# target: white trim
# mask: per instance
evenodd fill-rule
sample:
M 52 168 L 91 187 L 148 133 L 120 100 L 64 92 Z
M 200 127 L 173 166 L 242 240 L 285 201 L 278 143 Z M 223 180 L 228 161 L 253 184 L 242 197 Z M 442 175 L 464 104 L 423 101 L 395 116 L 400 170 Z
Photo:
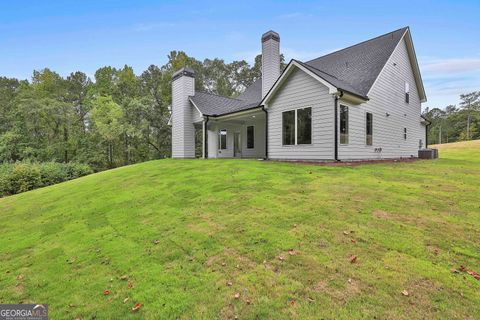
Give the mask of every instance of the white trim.
M 195 104 L 191 98 L 189 98 L 189 100 L 197 110 L 200 114 L 202 117 L 203 115 L 203 114 L 200 110 Z
M 414 63 L 410 62 L 415 79 L 416 84 L 419 96 L 422 103 L 427 101 L 424 87 L 419 68 L 418 63 L 413 45 L 413 41 L 411 37 L 410 29 L 408 28 L 404 33 L 394 49 L 387 60 L 387 61 L 381 70 L 368 92 L 367 95 L 369 97 L 370 93 L 375 86 L 378 80 L 386 67 L 389 63 L 394 53 L 398 48 L 402 42 L 405 38 L 405 35 L 409 34 L 408 41 L 405 41 L 407 48 L 407 52 L 411 61 L 413 56 Z
M 215 120 L 221 120 L 230 118 L 234 118 L 240 116 L 246 115 L 251 113 L 255 113 L 261 111 L 261 108 L 259 107 L 254 107 L 256 108 L 248 109 L 243 111 L 239 111 L 234 113 L 227 114 L 222 116 L 223 115 L 217 116 L 210 116 L 210 119 Z
M 350 108 L 352 108 L 351 105 L 348 104 L 344 102 L 340 101 L 338 111 L 339 114 L 338 115 L 338 140 L 339 146 L 346 146 L 350 144 Z M 340 129 L 341 121 L 341 116 L 340 118 L 341 112 L 341 108 L 342 106 L 347 107 L 347 143 L 341 143 L 341 127 Z
M 338 89 L 334 86 L 325 80 L 303 66 L 294 60 L 292 59 L 284 71 L 265 97 L 262 100 L 260 104 L 266 106 L 272 97 L 285 81 L 292 72 L 294 67 L 296 67 L 309 75 L 324 85 L 329 89 L 329 94 L 333 94 L 337 93 Z
M 255 149 L 255 145 L 256 129 L 255 130 L 256 125 L 250 124 L 252 125 L 247 124 L 245 125 L 246 135 L 246 149 L 249 150 L 253 150 Z M 251 148 L 248 147 L 248 127 L 253 127 L 253 147 Z
M 281 133 L 282 147 L 308 146 L 310 146 L 314 143 L 312 143 L 313 139 L 313 112 L 314 108 L 310 105 L 306 106 L 305 106 L 287 110 L 281 112 L 281 116 L 282 122 L 281 129 L 282 135 Z M 298 110 L 306 109 L 308 108 L 312 109 L 311 110 L 311 142 L 309 143 L 302 144 L 298 144 L 298 115 Z M 295 143 L 293 144 L 284 144 L 283 141 L 283 113 L 287 112 L 291 112 L 289 111 L 294 111 L 294 122 L 295 128 L 294 137 Z

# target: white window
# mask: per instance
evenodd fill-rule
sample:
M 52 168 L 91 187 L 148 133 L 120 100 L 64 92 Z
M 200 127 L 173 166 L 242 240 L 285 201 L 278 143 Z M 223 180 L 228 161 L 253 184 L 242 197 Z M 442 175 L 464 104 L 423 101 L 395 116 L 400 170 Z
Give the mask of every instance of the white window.
M 294 145 L 311 144 L 312 134 L 312 108 L 310 107 L 303 108 L 294 110 L 286 111 L 282 113 L 282 141 L 283 145 Z
M 227 130 L 225 129 L 221 129 L 219 132 L 219 149 L 223 150 L 227 149 Z
M 349 138 L 349 122 L 348 107 L 343 105 L 340 105 L 340 144 L 348 144 Z
M 373 117 L 372 113 L 368 113 L 367 111 L 366 116 L 366 145 L 371 146 L 373 143 Z
M 409 103 L 409 95 L 410 91 L 409 84 L 408 82 L 405 82 L 405 102 L 408 103 Z
M 253 149 L 254 147 L 254 126 L 247 126 L 247 148 L 249 149 Z

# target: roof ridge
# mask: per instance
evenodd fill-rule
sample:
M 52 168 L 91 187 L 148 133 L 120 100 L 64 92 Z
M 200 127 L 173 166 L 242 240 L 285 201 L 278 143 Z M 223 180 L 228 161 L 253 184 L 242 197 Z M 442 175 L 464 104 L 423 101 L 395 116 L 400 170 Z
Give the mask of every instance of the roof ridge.
M 386 33 L 375 37 L 370 39 L 368 39 L 350 46 L 334 51 L 324 55 L 311 60 L 304 62 L 307 64 L 310 62 L 312 62 L 321 58 L 343 51 L 362 44 L 372 41 L 390 34 L 392 34 L 399 31 L 404 29 L 407 30 L 409 29 L 409 26 L 406 26 Z
M 220 95 L 204 91 L 199 90 L 195 90 L 195 92 L 203 93 L 206 94 L 215 96 L 229 99 L 234 100 L 236 100 L 241 102 L 245 101 L 240 99 L 224 96 Z

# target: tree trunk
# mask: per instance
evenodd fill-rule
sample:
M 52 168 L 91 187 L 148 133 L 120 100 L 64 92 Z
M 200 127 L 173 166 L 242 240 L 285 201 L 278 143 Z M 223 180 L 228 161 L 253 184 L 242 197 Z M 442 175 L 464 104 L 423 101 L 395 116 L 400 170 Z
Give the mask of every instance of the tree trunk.
M 64 126 L 63 134 L 64 138 L 64 162 L 67 163 L 68 163 L 69 159 L 68 158 L 68 130 L 66 126 Z

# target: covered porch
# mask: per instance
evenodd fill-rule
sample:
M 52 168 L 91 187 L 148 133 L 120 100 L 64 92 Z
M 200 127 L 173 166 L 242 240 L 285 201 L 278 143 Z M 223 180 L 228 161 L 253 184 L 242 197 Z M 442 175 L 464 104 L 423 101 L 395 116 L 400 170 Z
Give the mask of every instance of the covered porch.
M 196 149 L 201 152 L 201 158 L 246 158 L 261 159 L 266 158 L 266 114 L 260 107 L 252 109 L 215 117 L 211 116 L 204 116 L 202 121 L 194 123 L 196 131 Z

